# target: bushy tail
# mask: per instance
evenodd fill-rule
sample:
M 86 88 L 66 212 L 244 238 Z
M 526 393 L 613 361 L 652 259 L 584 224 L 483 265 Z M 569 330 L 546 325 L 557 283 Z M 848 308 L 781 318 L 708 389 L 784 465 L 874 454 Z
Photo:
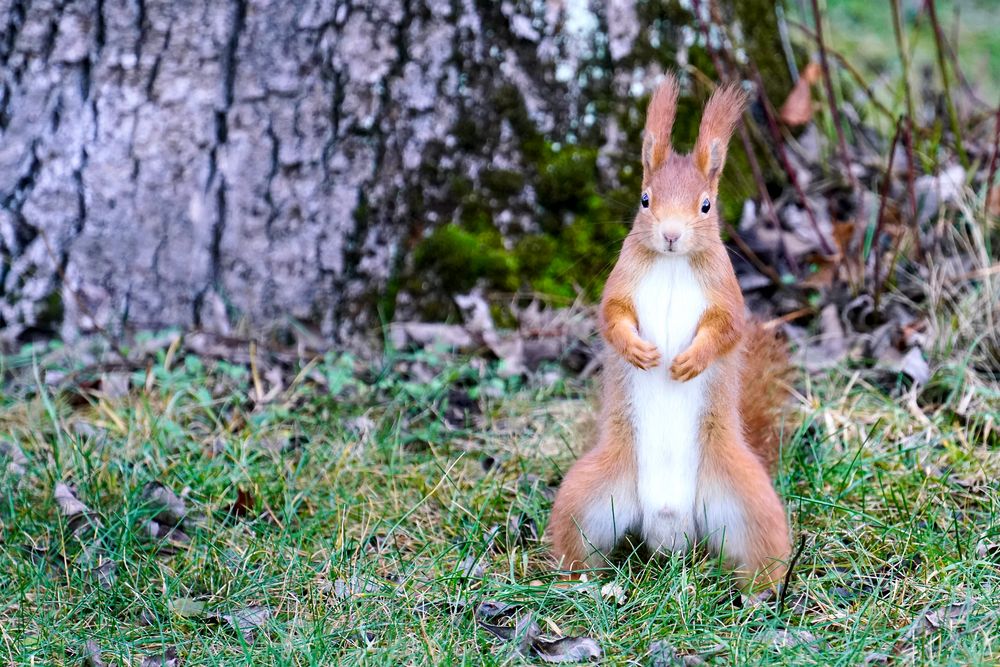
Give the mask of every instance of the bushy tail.
M 745 353 L 741 387 L 740 406 L 745 436 L 750 447 L 772 472 L 780 454 L 780 414 L 788 396 L 791 370 L 786 344 L 759 322 L 751 320 L 748 334 L 744 338 Z

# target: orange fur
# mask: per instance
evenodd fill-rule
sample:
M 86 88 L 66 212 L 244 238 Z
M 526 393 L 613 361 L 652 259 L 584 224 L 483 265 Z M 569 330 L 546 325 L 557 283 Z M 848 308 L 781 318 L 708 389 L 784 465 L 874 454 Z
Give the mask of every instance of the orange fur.
M 787 350 L 772 332 L 766 329 L 758 322 L 752 322 L 744 338 L 744 362 L 741 374 L 741 390 L 739 402 L 744 434 L 750 447 L 770 471 L 774 470 L 780 454 L 780 435 L 777 426 L 782 407 L 786 401 L 791 371 Z
M 769 470 L 777 458 L 778 440 L 773 421 L 784 395 L 780 387 L 788 363 L 781 345 L 756 324 L 747 323 L 743 298 L 730 261 L 719 235 L 719 222 L 714 204 L 729 139 L 747 101 L 742 91 L 734 87 L 720 88 L 708 102 L 692 156 L 673 153 L 668 139 L 676 111 L 677 83 L 670 75 L 649 103 L 643 149 L 643 189 L 650 206 L 641 208 L 605 286 L 600 311 L 600 328 L 607 345 L 597 445 L 576 462 L 564 479 L 555 500 L 548 532 L 560 567 L 572 571 L 598 564 L 625 532 L 642 529 L 642 517 L 634 508 L 637 501 L 638 454 L 629 366 L 648 372 L 666 363 L 674 382 L 689 382 L 712 368 L 705 390 L 705 408 L 698 423 L 698 501 L 704 514 L 695 518 L 699 535 L 736 570 L 744 589 L 777 585 L 789 554 L 788 526 L 784 510 L 770 481 Z M 635 297 L 640 283 L 657 260 L 672 253 L 686 256 L 706 304 L 689 345 L 673 359 L 663 359 L 658 346 L 642 338 Z M 704 211 L 706 200 L 713 206 Z
M 676 79 L 672 74 L 668 74 L 663 82 L 654 93 L 647 110 L 647 115 L 642 153 L 644 172 L 651 173 L 660 167 L 668 157 L 670 150 L 670 138 L 673 124 L 675 119 L 677 102 L 679 91 Z

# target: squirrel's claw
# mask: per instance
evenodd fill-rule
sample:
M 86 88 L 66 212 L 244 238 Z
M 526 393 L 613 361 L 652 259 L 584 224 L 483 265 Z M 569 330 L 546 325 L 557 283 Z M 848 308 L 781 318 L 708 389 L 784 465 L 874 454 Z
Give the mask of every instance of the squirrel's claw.
M 682 382 L 688 381 L 696 377 L 702 373 L 707 366 L 707 361 L 699 354 L 693 351 L 689 348 L 677 356 L 671 366 L 670 371 L 672 379 Z
M 631 364 L 643 370 L 646 370 L 658 366 L 661 360 L 660 352 L 656 346 L 644 340 L 641 339 L 628 345 L 622 352 L 624 358 Z

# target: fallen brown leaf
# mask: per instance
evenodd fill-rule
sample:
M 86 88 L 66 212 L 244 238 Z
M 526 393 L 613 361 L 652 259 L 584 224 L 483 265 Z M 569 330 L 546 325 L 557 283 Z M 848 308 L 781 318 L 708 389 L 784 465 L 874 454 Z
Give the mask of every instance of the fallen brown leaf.
M 779 115 L 782 122 L 790 126 L 801 126 L 810 122 L 813 115 L 813 105 L 811 95 L 811 89 L 814 84 L 819 81 L 821 74 L 820 66 L 816 63 L 810 62 L 803 71 L 799 79 L 793 87 L 779 111 Z
M 162 654 L 147 656 L 140 662 L 141 667 L 177 667 L 180 663 L 176 649 L 173 647 L 167 647 Z

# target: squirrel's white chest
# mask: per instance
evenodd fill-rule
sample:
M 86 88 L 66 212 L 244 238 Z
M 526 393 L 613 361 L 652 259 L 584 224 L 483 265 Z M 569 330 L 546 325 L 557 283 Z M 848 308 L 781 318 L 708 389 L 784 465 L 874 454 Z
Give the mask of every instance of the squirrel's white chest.
M 694 540 L 696 485 L 700 460 L 699 434 L 711 369 L 686 383 L 671 379 L 669 369 L 675 357 L 688 348 L 695 335 L 698 323 L 708 304 L 704 290 L 686 257 L 659 259 L 640 280 L 634 295 L 640 337 L 657 345 L 661 353 L 661 365 L 645 371 L 632 367 L 629 372 L 631 413 L 638 475 L 637 493 L 642 519 L 642 535 L 650 547 L 667 550 L 681 550 Z

